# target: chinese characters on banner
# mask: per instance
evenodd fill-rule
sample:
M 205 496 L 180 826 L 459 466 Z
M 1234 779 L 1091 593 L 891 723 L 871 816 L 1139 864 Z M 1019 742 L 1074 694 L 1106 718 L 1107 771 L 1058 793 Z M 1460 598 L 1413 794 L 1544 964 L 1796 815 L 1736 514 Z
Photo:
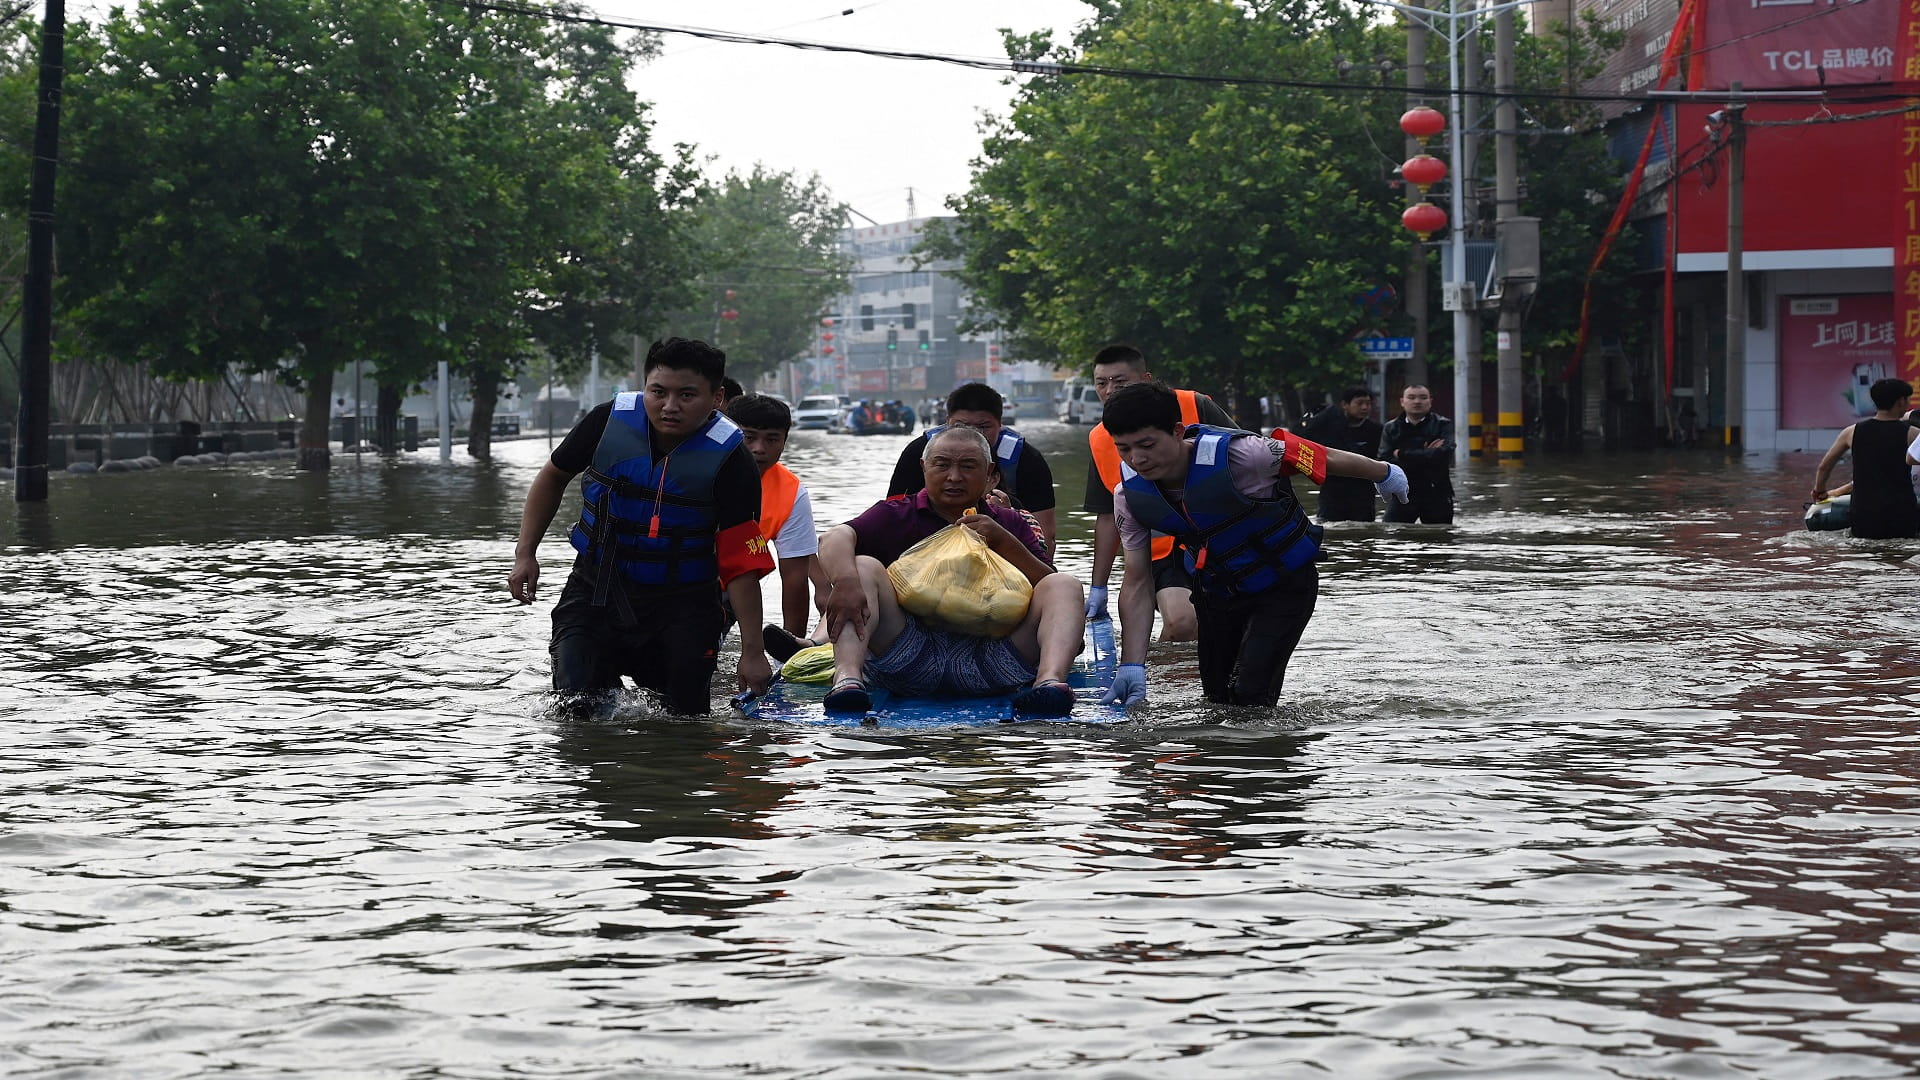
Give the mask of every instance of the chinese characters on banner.
M 1782 429 L 1839 429 L 1874 414 L 1875 409 L 1868 392 L 1873 383 L 1894 374 L 1896 367 L 1895 297 L 1885 293 L 1782 297 L 1780 302 L 1778 330 L 1782 415 Z
M 1689 85 L 1696 89 L 1724 89 L 1737 80 L 1748 90 L 1878 85 L 1901 81 L 1908 47 L 1889 45 L 1889 31 L 1907 27 L 1913 0 L 1718 0 L 1707 3 L 1699 13 L 1701 40 L 1713 45 L 1693 53 Z
M 1893 237 L 1895 285 L 1895 325 L 1899 376 L 1910 383 L 1920 381 L 1920 112 L 1909 111 L 1900 115 L 1899 149 L 1895 159 L 1899 172 L 1894 203 L 1896 220 Z M 1907 86 L 1920 81 L 1920 0 L 1897 0 L 1899 11 L 1898 43 L 1899 63 L 1896 79 Z M 1908 100 L 1909 109 L 1920 107 L 1920 101 Z

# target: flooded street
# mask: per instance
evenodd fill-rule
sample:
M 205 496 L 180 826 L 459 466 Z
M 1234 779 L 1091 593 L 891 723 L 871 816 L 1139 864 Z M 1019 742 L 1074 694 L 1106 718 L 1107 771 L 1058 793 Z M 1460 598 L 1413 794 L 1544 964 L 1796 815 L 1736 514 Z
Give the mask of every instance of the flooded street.
M 1020 725 L 898 734 L 627 713 L 605 723 L 563 722 L 546 708 L 548 615 L 565 575 L 577 485 L 543 549 L 543 601 L 523 610 L 503 590 L 522 500 L 548 444 L 502 443 L 496 464 L 337 457 L 330 476 L 298 476 L 283 462 L 54 479 L 50 504 L 14 510 L 1 526 L 5 682 L 0 684 L 0 1074 L 66 1080 L 210 1076 L 599 1077 L 1900 1077 L 1920 1070 L 1920 631 L 1912 603 L 1920 541 L 1861 543 L 1799 525 L 1816 455 L 1604 454 L 1466 471 L 1458 526 L 1334 525 L 1319 605 L 1277 713 L 1201 706 L 1190 645 L 1156 649 L 1150 706 L 1120 726 Z M 904 438 L 799 432 L 785 459 L 812 488 L 823 528 L 877 500 Z M 1061 568 L 1087 574 L 1092 523 L 1080 514 L 1086 429 L 1019 424 L 1050 457 L 1061 498 Z

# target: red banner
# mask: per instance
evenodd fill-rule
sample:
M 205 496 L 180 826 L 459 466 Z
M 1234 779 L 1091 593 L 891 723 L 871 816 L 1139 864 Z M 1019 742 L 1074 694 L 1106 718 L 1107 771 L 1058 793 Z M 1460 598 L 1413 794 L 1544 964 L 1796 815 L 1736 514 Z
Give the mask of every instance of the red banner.
M 1692 58 L 1689 85 L 1692 89 L 1720 90 L 1738 80 L 1745 90 L 1880 85 L 1912 80 L 1900 62 L 1905 46 L 1896 30 L 1904 30 L 1912 0 L 1708 0 L 1700 17 L 1700 39 Z
M 1893 243 L 1895 282 L 1894 328 L 1899 376 L 1911 383 L 1920 383 L 1920 112 L 1910 111 L 1900 116 L 1896 165 Z M 1898 46 L 1900 73 L 1905 82 L 1920 81 L 1920 0 L 1899 0 Z M 1920 108 L 1920 102 L 1909 101 L 1909 109 Z

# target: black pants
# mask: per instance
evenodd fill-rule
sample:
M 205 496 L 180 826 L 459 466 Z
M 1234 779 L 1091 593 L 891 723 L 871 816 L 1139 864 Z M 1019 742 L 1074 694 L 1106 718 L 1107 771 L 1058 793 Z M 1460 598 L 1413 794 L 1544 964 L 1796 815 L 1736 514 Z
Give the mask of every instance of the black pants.
M 711 708 L 710 689 L 724 624 L 717 588 L 678 589 L 650 596 L 644 589 L 628 588 L 625 606 L 617 595 L 601 608 L 592 605 L 593 583 L 589 576 L 577 572 L 571 575 L 553 612 L 553 633 L 550 648 L 556 692 L 589 692 L 619 689 L 623 674 L 639 687 L 660 695 L 670 710 L 687 715 L 705 715 Z
M 1374 521 L 1376 513 L 1376 490 L 1371 482 L 1342 477 L 1329 477 L 1321 487 L 1318 505 L 1318 516 L 1321 521 Z
M 1410 479 L 1409 502 L 1403 504 L 1393 497 L 1386 498 L 1385 520 L 1389 522 L 1440 524 L 1451 524 L 1454 514 L 1454 496 L 1450 481 L 1443 477 L 1436 480 Z
M 1208 701 L 1221 704 L 1269 706 L 1276 704 L 1283 686 L 1286 667 L 1312 615 L 1317 597 L 1317 571 L 1310 565 L 1275 588 L 1248 598 L 1224 600 L 1196 590 L 1194 598 L 1198 629 L 1198 654 L 1204 696 Z

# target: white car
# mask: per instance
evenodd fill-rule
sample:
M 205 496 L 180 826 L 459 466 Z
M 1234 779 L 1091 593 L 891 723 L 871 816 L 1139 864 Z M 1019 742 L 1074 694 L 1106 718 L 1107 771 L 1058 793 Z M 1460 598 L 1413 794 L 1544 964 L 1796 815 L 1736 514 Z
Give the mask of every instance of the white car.
M 1060 421 L 1070 424 L 1096 424 L 1101 421 L 1104 409 L 1097 392 L 1091 385 L 1070 382 L 1061 405 Z
M 833 426 L 840 409 L 839 399 L 835 396 L 805 396 L 793 411 L 794 428 L 824 430 Z

